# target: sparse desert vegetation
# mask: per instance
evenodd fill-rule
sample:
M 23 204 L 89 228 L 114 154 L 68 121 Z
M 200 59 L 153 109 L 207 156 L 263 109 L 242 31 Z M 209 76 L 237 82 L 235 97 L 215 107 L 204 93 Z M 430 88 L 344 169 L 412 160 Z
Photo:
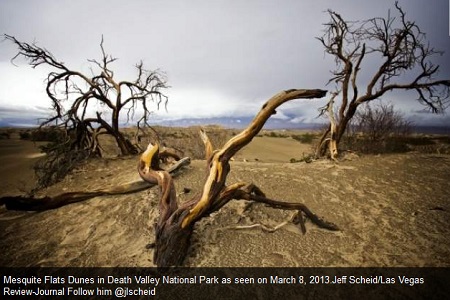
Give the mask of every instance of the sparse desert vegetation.
M 300 235 L 297 227 L 287 226 L 270 234 L 261 229 L 233 229 L 259 223 L 270 229 L 287 220 L 290 213 L 255 204 L 248 210 L 242 202 L 233 202 L 197 225 L 185 265 L 193 266 L 450 266 L 450 246 L 446 237 L 450 234 L 448 225 L 450 205 L 448 197 L 450 169 L 449 136 L 414 134 L 396 141 L 402 145 L 401 152 L 383 152 L 382 156 L 358 152 L 351 157 L 344 155 L 338 163 L 322 159 L 308 163 L 290 163 L 291 157 L 299 161 L 313 149 L 312 145 L 320 138 L 320 132 L 290 131 L 276 131 L 276 137 L 268 131 L 263 131 L 245 148 L 236 155 L 229 178 L 230 183 L 248 179 L 264 189 L 269 196 L 283 200 L 303 202 L 320 215 L 338 224 L 343 231 L 331 232 L 316 228 L 307 223 L 308 234 Z M 41 213 L 7 211 L 3 206 L 0 210 L 2 266 L 152 266 L 152 250 L 145 247 L 154 237 L 152 226 L 158 215 L 158 190 L 153 188 L 147 191 L 129 195 L 100 197 Z M 137 156 L 117 158 L 91 159 L 74 169 L 60 182 L 42 190 L 39 194 L 54 195 L 63 192 L 93 189 L 117 185 L 137 179 Z M 2 194 L 22 194 L 32 189 L 34 180 L 33 165 L 38 159 L 39 149 L 44 143 L 21 139 L 21 134 L 30 129 L 0 129 L 10 136 L 0 141 L 2 173 L 11 175 L 1 181 Z M 175 181 L 178 193 L 187 187 L 192 193 L 180 194 L 179 202 L 186 201 L 201 190 L 205 174 L 205 160 L 195 158 L 191 164 Z M 199 143 L 197 155 L 202 156 L 197 128 L 155 128 L 170 147 L 173 143 L 186 155 Z M 206 128 L 215 143 L 219 144 L 237 130 Z M 303 143 L 292 137 L 305 135 L 314 136 L 313 143 Z

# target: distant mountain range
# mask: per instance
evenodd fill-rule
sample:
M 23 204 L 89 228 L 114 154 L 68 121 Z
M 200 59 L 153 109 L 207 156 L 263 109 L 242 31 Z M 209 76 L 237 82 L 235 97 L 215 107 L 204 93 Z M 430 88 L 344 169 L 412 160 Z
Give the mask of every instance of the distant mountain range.
M 207 125 L 218 125 L 225 128 L 240 129 L 245 128 L 251 121 L 254 117 L 212 117 L 210 118 L 187 118 L 168 120 L 155 120 L 149 124 L 152 125 L 178 127 L 183 127 Z M 264 129 L 295 129 L 318 130 L 322 129 L 326 124 L 320 123 L 292 122 L 292 119 L 288 119 L 270 118 L 265 124 Z M 441 134 L 450 135 L 450 126 L 413 126 L 413 131 L 417 133 L 432 134 Z M 15 120 L 11 119 L 7 121 L 0 120 L 0 127 L 4 127 L 29 128 L 37 126 L 36 121 L 32 122 L 24 122 L 24 120 Z M 121 125 L 125 127 L 134 125 L 129 123 Z
M 225 128 L 241 129 L 246 127 L 254 117 L 212 117 L 210 118 L 188 118 L 169 120 L 161 120 L 157 122 L 150 122 L 151 125 L 179 127 L 184 127 L 206 125 L 219 125 Z M 326 123 L 314 123 L 292 122 L 291 119 L 281 119 L 271 118 L 265 123 L 264 129 L 300 129 L 319 130 L 326 126 Z M 441 134 L 450 135 L 450 126 L 413 126 L 413 132 L 417 133 L 432 134 Z
M 178 127 L 185 127 L 201 125 L 218 125 L 227 128 L 231 128 L 240 129 L 245 127 L 252 121 L 253 117 L 213 117 L 209 118 L 188 118 L 169 120 L 160 120 L 156 122 L 150 122 L 151 125 L 169 126 Z M 319 129 L 325 126 L 325 124 L 319 123 L 299 123 L 291 122 L 290 119 L 284 120 L 285 119 L 270 118 L 266 123 L 264 127 L 266 129 Z
M 254 117 L 248 117 L 222 117 L 200 118 L 163 119 L 151 119 L 149 123 L 153 125 L 179 127 L 184 127 L 204 125 L 219 125 L 226 128 L 234 128 L 238 129 L 246 127 Z M 317 123 L 309 123 L 293 122 L 289 119 L 270 118 L 266 123 L 264 127 L 266 129 L 317 129 L 323 127 L 325 124 Z M 38 126 L 36 119 L 32 120 L 26 120 L 22 118 L 5 118 L 4 120 L 0 119 L 0 127 L 15 127 L 19 128 L 34 127 Z M 120 125 L 126 127 L 135 125 L 131 123 L 123 123 Z

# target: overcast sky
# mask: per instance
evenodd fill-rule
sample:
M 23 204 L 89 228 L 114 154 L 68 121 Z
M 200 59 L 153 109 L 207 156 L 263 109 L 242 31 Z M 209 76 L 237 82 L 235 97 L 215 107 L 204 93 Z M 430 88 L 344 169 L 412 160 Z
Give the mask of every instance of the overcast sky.
M 334 86 L 326 86 L 334 61 L 325 54 L 317 37 L 321 35 L 329 16 L 324 12 L 329 8 L 338 12 L 347 20 L 356 20 L 387 16 L 388 9 L 394 9 L 394 1 L 387 0 L 373 1 L 339 0 L 293 1 L 207 0 L 174 1 L 136 0 L 123 1 L 63 0 L 0 0 L 0 32 L 15 36 L 19 41 L 34 42 L 47 49 L 71 68 L 88 72 L 89 66 L 87 59 L 100 58 L 99 42 L 103 33 L 105 50 L 118 59 L 113 66 L 117 79 L 134 79 L 134 64 L 142 59 L 147 69 L 159 69 L 165 72 L 171 87 L 166 93 L 169 97 L 168 112 L 161 110 L 155 114 L 160 118 L 231 116 L 253 116 L 267 99 L 281 90 L 293 88 L 311 88 L 332 89 Z M 46 116 L 50 101 L 46 96 L 44 80 L 49 70 L 43 66 L 33 69 L 23 61 L 16 61 L 17 67 L 9 62 L 17 50 L 12 43 L 3 40 L 0 44 L 0 125 L 36 124 L 36 118 Z M 450 79 L 449 0 L 401 0 L 400 4 L 409 18 L 416 21 L 434 47 L 447 53 L 435 61 L 441 65 L 440 77 Z M 448 113 L 440 116 L 422 113 L 423 107 L 415 101 L 415 93 L 388 93 L 383 99 L 394 103 L 395 107 L 418 124 L 450 125 Z M 293 122 L 317 122 L 317 109 L 325 104 L 325 99 L 319 100 L 298 100 L 279 108 L 278 118 L 289 118 Z

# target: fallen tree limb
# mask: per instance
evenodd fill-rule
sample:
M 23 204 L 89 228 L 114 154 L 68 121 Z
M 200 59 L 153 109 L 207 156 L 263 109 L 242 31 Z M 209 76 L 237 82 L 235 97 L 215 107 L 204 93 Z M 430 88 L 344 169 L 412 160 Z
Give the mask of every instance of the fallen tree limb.
M 245 230 L 250 229 L 259 228 L 265 232 L 267 232 L 272 233 L 277 231 L 290 223 L 295 223 L 297 216 L 298 218 L 298 213 L 294 213 L 287 221 L 284 221 L 274 227 L 270 227 L 266 225 L 261 223 L 257 223 L 249 225 L 241 225 L 225 227 L 222 229 L 241 230 Z M 303 225 L 305 224 L 303 222 L 300 226 L 303 233 L 304 235 L 306 232 L 306 230 Z
M 326 91 L 320 90 L 298 90 L 294 89 L 280 92 L 264 104 L 260 111 L 246 129 L 232 138 L 220 149 L 214 151 L 210 141 L 205 132 L 201 131 L 201 138 L 205 145 L 208 173 L 201 193 L 185 203 L 178 205 L 173 180 L 169 173 L 159 168 L 159 144 L 149 144 L 146 151 L 142 155 L 138 167 L 139 174 L 145 181 L 158 184 L 160 191 L 159 209 L 160 215 L 155 225 L 154 259 L 154 263 L 159 267 L 176 266 L 182 265 L 188 249 L 194 225 L 197 221 L 222 207 L 232 199 L 242 199 L 261 202 L 276 208 L 298 210 L 293 221 L 300 225 L 303 232 L 307 231 L 305 230 L 303 214 L 317 225 L 330 230 L 338 230 L 337 225 L 325 221 L 313 214 L 303 203 L 289 203 L 268 199 L 260 189 L 252 184 L 238 183 L 227 185 L 226 180 L 230 167 L 229 161 L 236 153 L 253 139 L 262 128 L 270 116 L 276 113 L 275 109 L 282 104 L 293 99 L 306 98 L 319 98 L 325 96 Z
M 33 196 L 5 196 L 0 199 L 0 204 L 5 205 L 8 210 L 35 211 L 41 211 L 55 209 L 70 204 L 80 202 L 98 196 L 128 194 L 138 192 L 150 188 L 156 185 L 142 180 L 138 180 L 118 186 L 105 189 L 99 189 L 88 192 L 79 191 L 63 193 L 52 197 L 48 196 L 39 197 Z M 176 177 L 181 168 L 190 164 L 190 158 L 187 157 L 179 160 L 166 171 Z
M 291 210 L 297 210 L 296 219 L 292 220 L 298 223 L 304 224 L 302 214 L 306 217 L 311 220 L 311 222 L 322 228 L 335 231 L 335 230 L 339 230 L 338 226 L 333 223 L 324 220 L 313 213 L 305 204 L 301 203 L 286 202 L 274 200 L 267 198 L 259 192 L 255 193 L 254 190 L 256 189 L 259 191 L 259 188 L 251 184 L 244 189 L 239 189 L 237 195 L 235 195 L 236 199 L 243 199 L 263 203 L 274 208 L 280 209 Z M 301 225 L 303 233 L 306 233 L 305 227 Z

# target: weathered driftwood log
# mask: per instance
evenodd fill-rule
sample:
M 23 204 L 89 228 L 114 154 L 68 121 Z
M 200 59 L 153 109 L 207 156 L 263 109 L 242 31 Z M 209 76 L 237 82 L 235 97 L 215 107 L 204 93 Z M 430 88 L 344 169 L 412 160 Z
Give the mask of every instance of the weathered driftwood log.
M 114 195 L 134 193 L 147 189 L 153 186 L 155 186 L 145 181 L 139 180 L 124 184 L 111 188 L 94 190 L 89 192 L 79 191 L 63 193 L 52 197 L 48 196 L 37 197 L 33 195 L 29 196 L 5 196 L 0 198 L 0 204 L 5 205 L 8 210 L 37 211 L 41 211 L 59 208 L 59 207 L 70 204 L 86 200 L 94 197 L 106 195 Z M 174 176 L 182 167 L 190 164 L 190 159 L 186 157 L 187 158 L 180 159 L 166 171 Z
M 305 231 L 302 213 L 318 226 L 332 230 L 339 230 L 335 224 L 324 221 L 311 212 L 303 203 L 287 203 L 266 198 L 260 189 L 253 185 L 240 182 L 226 186 L 226 179 L 230 169 L 229 161 L 237 152 L 251 141 L 261 129 L 270 116 L 276 113 L 275 109 L 282 104 L 290 100 L 302 98 L 319 98 L 325 95 L 327 91 L 319 90 L 298 90 L 294 89 L 280 92 L 263 105 L 260 111 L 246 129 L 229 140 L 221 149 L 214 151 L 206 133 L 201 132 L 201 137 L 205 145 L 208 173 L 201 194 L 184 203 L 177 205 L 176 193 L 172 177 L 166 171 L 159 169 L 159 144 L 150 144 L 142 155 L 138 167 L 138 171 L 141 177 L 146 181 L 153 184 L 158 184 L 161 194 L 159 202 L 160 215 L 155 225 L 154 262 L 158 267 L 177 266 L 182 264 L 190 244 L 190 239 L 195 223 L 202 218 L 219 209 L 232 199 L 242 199 L 265 203 L 276 208 L 299 210 L 296 220 Z

